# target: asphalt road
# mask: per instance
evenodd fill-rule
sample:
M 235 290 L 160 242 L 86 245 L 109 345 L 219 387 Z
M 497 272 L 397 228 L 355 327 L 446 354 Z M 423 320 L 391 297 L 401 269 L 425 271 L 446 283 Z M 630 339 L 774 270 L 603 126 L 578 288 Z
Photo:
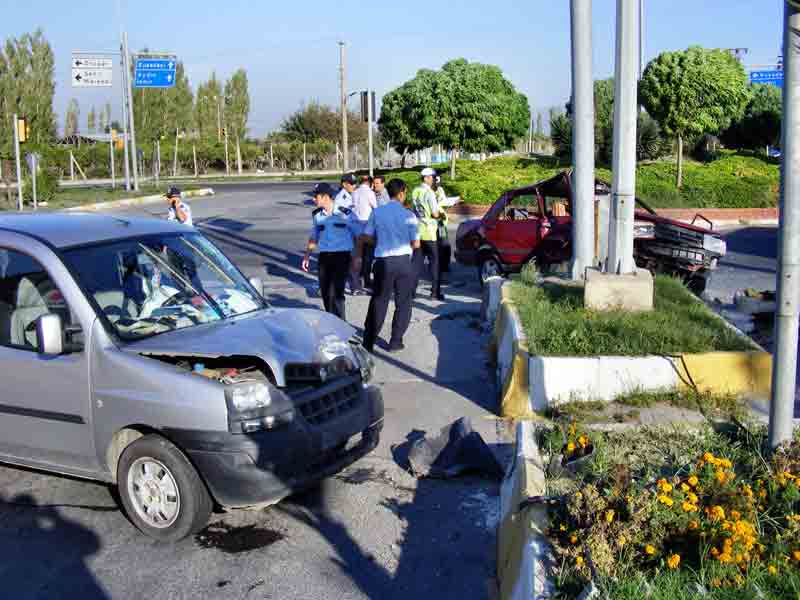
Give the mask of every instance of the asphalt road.
M 402 468 L 409 441 L 466 415 L 500 455 L 507 453 L 507 434 L 492 416 L 494 390 L 483 347 L 487 340 L 477 326 L 479 295 L 474 272 L 459 270 L 451 275 L 447 304 L 417 301 L 405 351 L 398 356 L 379 353 L 376 378 L 386 402 L 386 425 L 380 446 L 370 455 L 311 492 L 264 510 L 214 514 L 209 528 L 199 536 L 174 545 L 158 545 L 143 536 L 126 521 L 113 490 L 104 485 L 0 465 L 0 597 L 18 600 L 33 598 L 301 598 L 305 599 L 418 598 L 487 598 L 495 569 L 495 529 L 499 515 L 498 482 L 472 476 L 449 480 L 417 480 Z M 251 276 L 262 276 L 270 302 L 285 306 L 319 306 L 315 277 L 298 268 L 309 228 L 311 183 L 239 183 L 218 187 L 218 196 L 191 201 L 196 225 L 223 248 Z M 368 299 L 348 297 L 348 315 L 353 324 L 362 324 Z M 129 211 L 163 217 L 167 207 L 156 204 Z

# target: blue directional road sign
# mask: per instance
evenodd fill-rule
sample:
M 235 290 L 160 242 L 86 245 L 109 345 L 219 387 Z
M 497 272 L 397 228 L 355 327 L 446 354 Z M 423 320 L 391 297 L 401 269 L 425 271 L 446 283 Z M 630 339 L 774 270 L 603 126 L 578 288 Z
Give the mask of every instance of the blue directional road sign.
M 137 58 L 135 63 L 134 82 L 134 87 L 171 87 L 175 85 L 176 62 L 175 58 Z
M 782 89 L 783 86 L 783 70 L 761 70 L 759 71 L 754 71 L 750 72 L 750 82 L 754 84 L 762 84 L 773 85 Z

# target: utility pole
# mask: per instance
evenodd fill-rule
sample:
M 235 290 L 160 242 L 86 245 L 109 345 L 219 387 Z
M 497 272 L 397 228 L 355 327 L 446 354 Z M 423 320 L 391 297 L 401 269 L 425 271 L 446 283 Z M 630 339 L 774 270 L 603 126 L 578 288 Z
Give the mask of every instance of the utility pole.
M 127 32 L 123 32 L 122 37 L 124 66 L 125 64 L 124 73 L 127 91 L 128 113 L 130 124 L 130 139 L 133 170 L 133 187 L 135 191 L 139 190 L 138 164 L 136 159 L 137 155 L 135 132 L 135 122 L 133 106 L 132 84 L 130 74 L 130 56 L 128 46 Z
M 573 255 L 570 272 L 573 280 L 584 280 L 586 268 L 593 265 L 594 261 L 594 202 L 595 192 L 594 163 L 594 116 L 592 66 L 592 0 L 571 0 L 572 66 L 572 96 L 573 144 L 572 155 L 573 163 L 572 186 L 573 190 L 572 221 Z M 534 125 L 531 118 L 531 132 Z
M 109 143 L 110 153 L 110 165 L 112 185 L 112 190 L 115 190 L 116 186 L 115 175 L 115 170 L 114 141 L 112 136 Z
M 641 80 L 643 74 L 644 68 L 644 0 L 639 0 L 639 72 L 638 79 Z
M 16 112 L 13 116 L 13 135 L 15 151 L 18 197 L 18 210 L 23 211 L 22 173 L 20 156 L 19 135 L 19 121 Z
M 533 114 L 531 113 L 529 126 L 528 149 L 528 153 L 531 153 L 533 150 Z
M 215 95 L 215 99 L 217 107 L 217 111 L 218 133 L 218 142 L 222 141 L 222 134 L 221 115 L 221 111 L 219 97 Z
M 367 92 L 367 105 L 368 127 L 368 133 L 369 175 L 372 178 L 374 174 L 373 141 L 373 119 L 374 117 L 373 112 L 372 95 L 373 93 L 368 87 Z
M 342 134 L 343 172 L 349 171 L 348 156 L 348 143 L 347 120 L 347 99 L 346 88 L 345 65 L 345 42 L 339 41 L 340 55 L 340 82 L 341 104 Z
M 775 351 L 773 364 L 769 427 L 769 444 L 773 448 L 792 439 L 797 357 L 800 301 L 800 286 L 797 281 L 800 276 L 800 172 L 796 167 L 800 154 L 800 6 L 787 0 L 784 9 L 784 64 L 781 188 L 779 246 L 779 264 L 777 290 L 777 306 L 775 324 Z
M 157 186 L 159 185 L 160 169 L 161 165 L 160 148 L 160 140 L 156 140 L 154 167 L 154 173 L 156 185 Z
M 123 150 L 125 191 L 131 191 L 131 181 L 129 167 L 128 128 L 127 105 L 127 92 L 125 65 L 126 62 L 121 53 L 120 61 L 122 76 L 121 86 L 122 92 L 122 122 L 123 128 L 122 132 L 123 138 Z M 74 177 L 72 164 L 70 162 L 71 177 Z
M 196 145 L 194 144 L 192 145 L 193 155 L 194 177 L 197 178 L 198 174 L 197 158 L 196 151 Z
M 630 274 L 636 270 L 633 255 L 633 234 L 636 172 L 637 83 L 636 76 L 636 62 L 638 55 L 638 12 L 635 0 L 617 0 L 616 53 L 614 110 L 613 152 L 612 168 L 613 178 L 610 223 L 608 273 Z

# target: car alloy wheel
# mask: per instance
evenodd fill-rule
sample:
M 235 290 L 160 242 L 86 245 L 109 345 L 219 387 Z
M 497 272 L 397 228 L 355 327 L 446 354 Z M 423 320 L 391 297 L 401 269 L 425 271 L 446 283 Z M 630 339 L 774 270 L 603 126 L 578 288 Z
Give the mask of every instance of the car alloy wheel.
M 178 486 L 173 475 L 167 467 L 158 460 L 148 457 L 143 457 L 136 460 L 128 471 L 127 484 L 129 497 L 138 516 L 149 525 L 155 528 L 162 529 L 170 527 L 176 520 L 180 514 L 181 500 Z

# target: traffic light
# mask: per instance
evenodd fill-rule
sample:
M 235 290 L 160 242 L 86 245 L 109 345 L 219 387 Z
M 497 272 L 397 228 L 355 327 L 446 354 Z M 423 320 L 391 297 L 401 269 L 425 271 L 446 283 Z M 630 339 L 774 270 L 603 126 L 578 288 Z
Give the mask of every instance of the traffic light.
M 27 142 L 30 136 L 30 128 L 25 117 L 18 117 L 17 124 L 17 129 L 18 139 L 19 143 L 23 143 Z
M 117 130 L 115 129 L 111 129 L 110 134 L 111 132 L 111 138 L 113 142 L 116 142 L 118 138 Z
M 376 111 L 375 98 L 375 92 L 362 91 L 360 95 L 361 101 L 361 117 L 363 122 L 368 122 L 369 118 L 369 108 L 368 102 L 371 101 L 371 106 L 373 121 L 375 118 Z

